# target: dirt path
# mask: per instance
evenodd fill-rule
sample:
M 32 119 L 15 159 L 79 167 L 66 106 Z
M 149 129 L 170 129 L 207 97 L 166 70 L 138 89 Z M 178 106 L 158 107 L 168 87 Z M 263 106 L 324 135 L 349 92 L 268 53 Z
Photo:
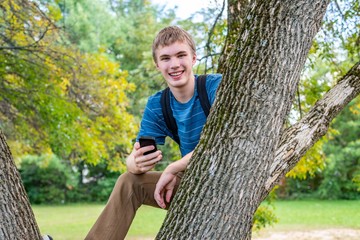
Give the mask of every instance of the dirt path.
M 253 235 L 253 240 L 360 240 L 360 229 L 319 229 L 321 230 L 298 231 L 271 231 L 267 230 Z M 129 237 L 125 240 L 152 240 L 155 238 L 147 237 Z
M 253 240 L 360 240 L 360 229 L 324 229 L 322 230 L 296 231 L 270 231 L 262 232 L 259 234 L 254 234 Z

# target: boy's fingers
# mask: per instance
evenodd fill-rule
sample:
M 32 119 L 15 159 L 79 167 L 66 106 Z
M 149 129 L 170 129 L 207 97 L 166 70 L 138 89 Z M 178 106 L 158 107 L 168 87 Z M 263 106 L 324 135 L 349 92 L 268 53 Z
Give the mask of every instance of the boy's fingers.
M 166 202 L 168 202 L 169 204 L 173 191 L 173 189 L 169 189 L 166 193 Z
M 164 202 L 164 187 L 162 182 L 158 181 L 158 184 L 157 182 L 156 187 L 154 193 L 154 197 L 157 203 L 161 208 L 165 208 L 166 206 Z
M 154 197 L 157 203 L 161 208 L 165 208 L 163 200 L 163 194 L 161 194 L 156 191 L 155 190 Z
M 138 167 L 142 167 L 153 166 L 162 159 L 162 154 L 159 152 L 157 156 L 155 153 L 153 159 L 151 155 L 147 156 L 141 156 L 136 158 L 135 161 L 135 162 Z
M 138 149 L 138 151 L 140 154 L 141 155 L 142 155 L 147 152 L 152 150 L 156 148 L 152 145 L 148 145 L 150 146 L 146 146 Z

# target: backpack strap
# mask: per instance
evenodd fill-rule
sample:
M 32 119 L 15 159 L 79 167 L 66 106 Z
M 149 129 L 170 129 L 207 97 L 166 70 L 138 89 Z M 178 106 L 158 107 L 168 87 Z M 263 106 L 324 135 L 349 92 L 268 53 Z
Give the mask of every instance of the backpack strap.
M 170 90 L 168 86 L 162 93 L 161 98 L 161 103 L 162 111 L 165 121 L 167 127 L 173 135 L 174 139 L 174 141 L 178 143 L 180 146 L 180 140 L 178 134 L 178 129 L 175 118 L 173 117 L 173 113 L 170 104 Z
M 162 93 L 160 103 L 161 103 L 162 111 L 167 128 L 169 129 L 172 134 L 174 138 L 174 141 L 178 143 L 180 146 L 180 140 L 178 134 L 178 129 L 175 118 L 173 117 L 173 113 L 170 104 L 170 90 L 168 86 Z M 211 106 L 210 103 L 206 89 L 206 79 L 207 75 L 199 75 L 196 82 L 197 86 L 197 91 L 198 93 L 201 106 L 206 117 L 208 117 L 210 110 Z
M 204 112 L 206 117 L 209 115 L 211 106 L 209 100 L 208 95 L 206 89 L 206 81 L 207 75 L 199 75 L 197 81 L 197 89 L 199 97 L 200 103 Z

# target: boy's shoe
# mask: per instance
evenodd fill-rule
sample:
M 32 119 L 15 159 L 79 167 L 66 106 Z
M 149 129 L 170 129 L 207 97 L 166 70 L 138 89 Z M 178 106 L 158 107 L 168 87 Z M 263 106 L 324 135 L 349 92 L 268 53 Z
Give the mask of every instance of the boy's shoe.
M 43 240 L 53 240 L 53 238 L 51 236 L 47 235 L 43 235 Z

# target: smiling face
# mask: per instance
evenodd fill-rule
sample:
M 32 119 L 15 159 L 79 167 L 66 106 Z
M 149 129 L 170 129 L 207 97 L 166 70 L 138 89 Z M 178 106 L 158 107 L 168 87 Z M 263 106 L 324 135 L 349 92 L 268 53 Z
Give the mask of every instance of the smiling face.
M 177 41 L 167 46 L 160 46 L 156 51 L 156 65 L 157 69 L 161 72 L 167 83 L 172 91 L 185 91 L 189 90 L 193 91 L 194 85 L 194 80 L 193 67 L 196 61 L 196 55 L 192 51 L 189 45 L 185 42 Z

